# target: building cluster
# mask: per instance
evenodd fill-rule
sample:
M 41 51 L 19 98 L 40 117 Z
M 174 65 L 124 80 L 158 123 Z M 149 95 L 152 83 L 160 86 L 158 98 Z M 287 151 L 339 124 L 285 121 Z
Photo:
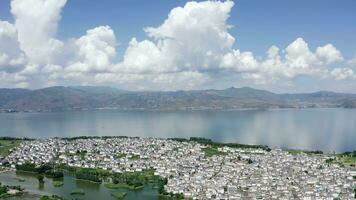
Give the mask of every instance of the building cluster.
M 327 163 L 328 155 L 313 155 L 301 154 L 293 155 L 279 149 L 274 149 L 268 152 L 260 149 L 244 149 L 225 147 L 217 149 L 222 153 L 207 157 L 204 152 L 205 145 L 194 142 L 182 142 L 166 139 L 140 138 L 91 138 L 74 140 L 56 139 L 25 141 L 6 158 L 12 167 L 29 162 L 39 165 L 50 162 L 76 167 L 91 168 L 99 168 L 119 173 L 139 171 L 155 168 L 155 174 L 169 179 L 164 189 L 170 193 L 183 193 L 185 197 L 196 199 L 335 199 L 353 199 L 354 195 L 353 189 L 356 185 L 353 172 L 336 164 Z

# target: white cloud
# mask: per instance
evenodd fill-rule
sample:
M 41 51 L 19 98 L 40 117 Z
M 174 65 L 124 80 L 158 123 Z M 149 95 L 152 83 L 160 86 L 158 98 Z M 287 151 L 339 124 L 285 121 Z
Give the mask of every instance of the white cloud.
M 289 78 L 293 77 L 296 73 L 291 72 L 290 67 L 287 66 L 285 59 L 281 57 L 279 48 L 275 46 L 271 46 L 267 51 L 267 58 L 263 60 L 259 60 L 258 63 L 258 69 L 255 73 L 245 74 L 242 75 L 242 78 L 247 79 L 253 80 L 254 81 L 258 84 L 265 84 L 272 83 L 284 77 L 288 77 Z
M 238 50 L 232 50 L 232 51 L 224 55 L 221 62 L 221 67 L 235 70 L 237 72 L 246 72 L 246 73 L 250 72 L 254 72 L 259 69 L 258 68 L 258 62 L 254 57 L 252 53 L 253 52 L 241 52 Z
M 308 44 L 302 39 L 304 38 L 298 38 L 286 47 L 285 52 L 286 50 L 285 60 L 287 67 L 291 69 L 295 73 L 311 73 L 312 68 L 316 66 L 321 64 L 320 62 L 315 55 L 310 50 Z
M 356 67 L 356 54 L 352 59 L 347 62 L 349 65 L 354 66 Z
M 184 7 L 179 7 L 172 9 L 164 23 L 157 27 L 149 27 L 145 28 L 145 32 L 156 41 L 156 46 L 164 57 L 165 56 L 172 69 L 178 68 L 182 70 L 204 70 L 208 68 L 217 67 L 221 56 L 231 50 L 231 48 L 235 40 L 228 32 L 230 26 L 226 24 L 231 9 L 234 4 L 232 1 L 218 2 L 220 1 L 207 1 L 203 2 L 187 2 Z
M 167 56 L 165 56 L 161 49 L 152 41 L 146 40 L 139 42 L 134 37 L 130 42 L 126 51 L 124 55 L 123 62 L 117 65 L 117 70 L 121 72 L 132 73 L 155 73 L 171 71 L 176 71 L 175 66 Z
M 318 47 L 316 51 L 316 55 L 327 64 L 333 63 L 335 62 L 342 61 L 343 59 L 343 58 L 340 51 L 335 48 L 332 44 L 327 44 L 327 45 L 320 47 Z
M 20 88 L 26 87 L 28 86 L 27 81 L 27 77 L 20 75 L 17 73 L 8 73 L 4 71 L 0 71 L 0 87 L 6 87 L 10 88 L 15 87 L 22 87 Z
M 55 35 L 57 31 L 58 22 L 61 17 L 60 13 L 66 2 L 66 0 L 11 0 L 11 12 L 15 18 L 15 24 L 18 34 L 18 39 L 21 48 L 25 53 L 31 63 L 38 64 L 46 64 L 52 61 L 53 57 L 60 53 L 63 43 L 55 38 Z
M 307 42 L 305 42 L 303 38 L 298 38 L 288 45 L 282 52 L 285 52 L 281 54 L 278 47 L 272 46 L 267 52 L 267 59 L 259 61 L 259 70 L 253 75 L 244 75 L 245 78 L 254 79 L 261 83 L 265 84 L 268 82 L 273 82 L 280 79 L 287 78 L 293 78 L 297 76 L 302 75 L 312 76 L 316 78 L 326 78 L 331 76 L 330 71 L 327 67 L 331 64 L 343 60 L 343 58 L 339 50 L 336 49 L 333 45 L 329 44 L 325 45 L 326 46 L 317 47 L 315 52 L 311 51 Z
M 187 88 L 197 87 L 207 80 L 208 74 L 203 74 L 206 70 L 218 69 L 223 55 L 230 52 L 235 39 L 227 32 L 230 26 L 226 24 L 231 9 L 234 3 L 230 1 L 221 2 L 217 1 L 208 1 L 204 2 L 189 2 L 183 7 L 179 7 L 172 9 L 164 23 L 157 27 L 148 27 L 144 29 L 147 34 L 152 40 L 147 39 L 142 41 L 137 41 L 134 37 L 130 42 L 128 47 L 125 52 L 122 62 L 116 65 L 115 72 L 120 74 L 114 78 L 109 75 L 97 75 L 101 81 L 103 77 L 120 81 L 130 78 L 137 79 L 139 76 L 137 83 L 141 85 L 148 85 L 141 79 L 148 80 L 149 84 L 157 88 L 172 88 L 172 86 L 178 86 L 182 88 Z M 253 61 L 253 56 L 248 51 L 241 53 L 241 63 L 248 65 Z M 122 73 L 128 73 L 129 75 L 122 75 Z M 238 50 L 232 53 L 237 54 Z
M 11 24 L 5 21 L 0 21 L 0 71 L 3 70 L 7 72 L 15 72 L 21 69 L 26 62 L 26 60 L 25 56 L 22 52 L 19 47 L 19 44 L 17 38 L 17 31 L 15 27 Z
M 74 62 L 69 65 L 66 69 L 67 71 L 88 72 L 97 72 L 108 71 L 112 66 L 112 62 L 116 54 L 116 37 L 113 30 L 108 26 L 100 26 L 87 31 L 86 34 L 75 41 L 75 47 L 78 51 Z
M 356 64 L 355 60 L 345 60 L 339 50 L 330 43 L 312 50 L 303 38 L 297 38 L 283 49 L 272 45 L 268 50 L 265 58 L 256 57 L 251 51 L 242 51 L 234 46 L 235 38 L 228 32 L 232 26 L 227 23 L 231 10 L 234 5 L 233 1 L 218 1 L 188 2 L 182 7 L 173 8 L 164 22 L 156 27 L 149 27 L 143 28 L 148 37 L 140 41 L 133 37 L 124 51 L 122 59 L 117 59 L 117 38 L 110 26 L 100 26 L 87 30 L 83 36 L 62 41 L 56 38 L 58 23 L 61 18 L 61 12 L 67 0 L 11 0 L 11 11 L 15 19 L 14 25 L 5 21 L 0 21 L 0 74 L 2 85 L 41 87 L 49 85 L 88 84 L 111 84 L 130 89 L 197 89 L 208 84 L 219 85 L 220 80 L 239 85 L 239 80 L 252 85 L 259 84 L 274 86 L 282 83 L 292 85 L 294 77 L 305 76 L 317 79 L 338 80 L 353 80 L 355 76 L 353 68 Z
M 207 82 L 211 81 L 210 77 L 205 74 L 194 71 L 185 71 L 183 72 L 170 73 L 148 74 L 140 74 L 118 73 L 102 73 L 95 75 L 95 83 L 104 84 L 119 84 L 126 88 L 130 88 L 140 90 L 152 90 L 153 88 L 159 90 L 171 90 L 190 89 L 194 89 L 199 88 L 202 84 L 206 84 Z
M 20 72 L 18 73 L 25 76 L 33 76 L 38 74 L 40 69 L 40 66 L 36 64 L 29 64 Z
M 342 80 L 351 78 L 356 79 L 356 76 L 353 70 L 349 68 L 336 68 L 332 70 L 330 74 L 331 74 L 331 76 L 337 80 Z

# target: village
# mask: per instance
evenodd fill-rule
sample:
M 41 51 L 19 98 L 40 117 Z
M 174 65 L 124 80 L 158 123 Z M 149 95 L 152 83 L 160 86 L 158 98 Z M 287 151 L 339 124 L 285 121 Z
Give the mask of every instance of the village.
M 224 146 L 215 148 L 207 145 L 192 141 L 178 141 L 169 139 L 116 137 L 118 138 L 95 138 L 61 139 L 57 138 L 41 140 L 31 140 L 22 142 L 19 146 L 12 150 L 8 156 L 2 159 L 1 164 L 8 163 L 14 170 L 17 165 L 28 163 L 39 165 L 47 163 L 52 163 L 81 168 L 98 168 L 116 173 L 137 172 L 149 169 L 155 169 L 154 174 L 168 179 L 167 184 L 163 187 L 166 192 L 176 194 L 183 194 L 185 198 L 200 199 L 354 199 L 355 178 L 356 174 L 351 168 L 343 167 L 335 163 L 326 162 L 333 156 L 324 154 L 318 155 L 302 153 L 295 154 L 279 149 L 268 150 L 257 148 L 235 148 Z

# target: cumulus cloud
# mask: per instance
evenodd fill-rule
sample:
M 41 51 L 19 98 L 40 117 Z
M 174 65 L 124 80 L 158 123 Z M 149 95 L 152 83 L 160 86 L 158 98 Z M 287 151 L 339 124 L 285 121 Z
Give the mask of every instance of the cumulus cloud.
M 221 2 L 217 1 L 208 1 L 204 2 L 189 2 L 183 7 L 179 7 L 172 9 L 167 18 L 163 23 L 157 27 L 147 27 L 144 29 L 149 38 L 142 41 L 138 41 L 134 38 L 130 41 L 129 45 L 124 54 L 123 61 L 115 66 L 116 73 L 127 73 L 131 75 L 119 78 L 129 77 L 145 76 L 149 80 L 151 80 L 151 85 L 159 86 L 159 82 L 167 88 L 173 88 L 168 85 L 175 82 L 175 86 L 179 85 L 183 88 L 187 88 L 182 84 L 186 84 L 188 88 L 197 87 L 207 81 L 208 74 L 202 74 L 206 71 L 213 70 L 219 68 L 221 60 L 225 53 L 230 52 L 235 39 L 228 32 L 229 26 L 226 22 L 229 16 L 230 11 L 234 3 L 230 1 Z M 242 63 L 249 62 L 250 53 L 242 53 L 240 57 L 244 57 Z M 107 75 L 103 76 L 99 75 L 96 77 L 107 77 Z M 176 83 L 183 80 L 181 85 Z M 227 64 L 225 67 L 232 67 Z M 142 78 L 138 80 L 142 81 Z
M 323 46 L 317 47 L 315 53 L 310 49 L 308 43 L 302 38 L 298 38 L 289 44 L 281 53 L 278 47 L 272 46 L 267 52 L 267 58 L 258 62 L 258 71 L 254 74 L 244 75 L 245 78 L 251 79 L 255 79 L 259 82 L 265 84 L 268 80 L 273 82 L 274 81 L 285 78 L 293 78 L 297 76 L 304 75 L 311 76 L 318 78 L 334 77 L 329 69 L 329 65 L 344 60 L 339 50 L 336 49 L 333 45 L 329 44 Z
M 305 42 L 303 38 L 298 38 L 292 42 L 283 50 L 284 54 L 281 54 L 278 47 L 272 46 L 267 52 L 267 58 L 261 62 L 260 73 L 266 75 L 266 78 L 272 81 L 281 78 L 291 78 L 295 77 L 299 75 L 312 75 L 319 74 L 325 70 L 323 65 L 324 63 L 317 57 L 315 53 L 310 50 L 309 45 Z
M 268 84 L 272 86 L 286 81 L 290 85 L 294 78 L 300 76 L 307 76 L 319 79 L 327 79 L 331 81 L 356 79 L 354 71 L 355 60 L 345 60 L 341 52 L 332 44 L 328 44 L 311 49 L 306 41 L 302 38 L 297 38 L 285 47 L 280 48 L 273 45 L 267 50 L 265 57 L 256 56 L 250 51 L 241 51 L 235 43 L 235 38 L 228 31 L 233 27 L 227 23 L 231 10 L 234 5 L 234 1 L 217 1 L 187 2 L 184 6 L 173 8 L 162 23 L 156 27 L 150 26 L 143 29 L 147 37 L 139 42 L 135 37 L 131 39 L 121 59 L 117 59 L 117 38 L 110 26 L 99 26 L 88 30 L 82 36 L 63 41 L 56 38 L 58 23 L 61 18 L 61 11 L 68 0 L 11 0 L 11 12 L 15 19 L 14 24 L 4 21 L 0 21 L 0 77 L 2 81 L 1 86 L 41 87 L 58 84 L 109 84 L 130 89 L 189 89 L 200 88 L 205 85 L 215 84 L 223 80 L 229 80 L 232 85 L 239 85 L 239 81 L 247 81 L 251 84 Z
M 285 56 L 288 67 L 293 69 L 297 71 L 301 71 L 302 72 L 309 69 L 311 65 L 318 65 L 320 64 L 318 59 L 317 58 L 310 50 L 307 43 L 302 39 L 304 38 L 297 38 L 297 39 L 290 44 L 289 44 L 285 50 L 286 52 L 286 56 Z
M 17 31 L 13 24 L 11 24 L 5 21 L 0 21 L 0 71 L 3 70 L 7 72 L 15 72 L 21 69 L 26 62 L 26 59 L 24 54 L 19 47 L 19 44 L 17 38 Z
M 116 54 L 116 37 L 113 30 L 108 26 L 100 26 L 87 31 L 86 34 L 75 41 L 75 47 L 77 50 L 77 54 L 74 63 L 70 64 L 66 69 L 67 71 L 88 72 L 101 72 L 110 70 L 114 58 Z
M 171 59 L 169 57 L 165 56 L 161 49 L 152 41 L 146 40 L 139 42 L 134 37 L 130 42 L 126 50 L 124 55 L 123 62 L 117 65 L 117 70 L 122 72 L 131 73 L 156 73 L 173 71 L 177 70 L 177 66 L 173 64 Z
M 54 38 L 57 31 L 58 22 L 61 17 L 60 13 L 66 2 L 66 0 L 11 0 L 11 12 L 15 18 L 15 24 L 18 34 L 18 39 L 21 48 L 25 53 L 31 63 L 41 64 L 45 64 L 51 61 L 56 54 L 60 53 L 60 49 L 64 44 L 60 41 Z
M 335 78 L 337 80 L 342 80 L 352 78 L 356 79 L 356 76 L 353 70 L 349 68 L 336 68 L 331 71 L 331 76 Z
M 231 48 L 235 40 L 228 32 L 229 26 L 226 22 L 229 16 L 231 9 L 234 4 L 232 1 L 218 2 L 220 1 L 208 1 L 204 2 L 187 2 L 184 7 L 179 7 L 172 9 L 167 18 L 159 27 L 149 27 L 145 28 L 145 32 L 152 38 L 155 40 L 155 45 L 160 55 L 165 57 L 164 63 L 165 62 L 171 65 L 170 68 L 174 70 L 196 70 L 205 70 L 209 68 L 217 66 L 219 64 L 221 56 L 231 50 Z
M 257 69 L 258 71 L 258 62 L 254 57 L 252 52 L 240 52 L 240 50 L 233 50 L 225 55 L 224 54 L 220 65 L 223 69 L 224 68 L 232 69 L 238 72 L 246 72 L 244 73 L 252 72 L 256 72 Z
M 320 47 L 318 47 L 316 51 L 316 55 L 327 64 L 329 64 L 335 62 L 342 61 L 343 59 L 343 58 L 340 51 L 335 48 L 332 44 L 327 44 L 327 45 Z

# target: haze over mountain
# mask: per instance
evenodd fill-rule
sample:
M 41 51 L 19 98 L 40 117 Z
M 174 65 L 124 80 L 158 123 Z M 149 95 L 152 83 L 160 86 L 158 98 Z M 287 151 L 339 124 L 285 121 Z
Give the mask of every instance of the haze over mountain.
M 79 86 L 68 87 L 56 86 L 36 90 L 20 89 L 0 89 L 0 110 L 3 112 L 45 112 L 75 110 L 101 109 L 140 110 L 219 110 L 242 109 L 294 108 L 319 107 L 333 107 L 356 108 L 356 94 L 337 93 L 333 92 L 323 91 L 312 93 L 286 94 L 278 94 L 267 91 L 247 87 L 237 88 L 232 87 L 222 90 L 202 90 L 180 91 L 125 91 L 109 87 Z

